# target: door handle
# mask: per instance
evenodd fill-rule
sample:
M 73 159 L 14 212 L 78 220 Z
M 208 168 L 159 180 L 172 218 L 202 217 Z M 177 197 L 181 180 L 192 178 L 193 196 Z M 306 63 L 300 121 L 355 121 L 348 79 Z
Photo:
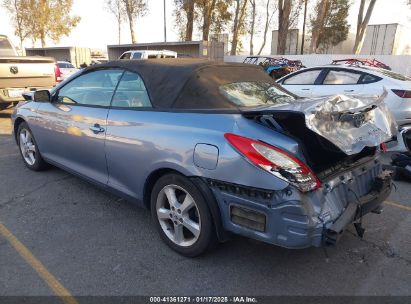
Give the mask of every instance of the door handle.
M 344 90 L 344 92 L 354 92 L 354 90 Z
M 106 130 L 100 126 L 100 125 L 96 123 L 97 124 L 93 124 L 95 125 L 89 128 L 92 132 L 96 134 L 101 133 L 102 133 Z
M 311 89 L 307 88 L 303 89 L 305 88 L 302 89 L 300 90 L 307 91 Z

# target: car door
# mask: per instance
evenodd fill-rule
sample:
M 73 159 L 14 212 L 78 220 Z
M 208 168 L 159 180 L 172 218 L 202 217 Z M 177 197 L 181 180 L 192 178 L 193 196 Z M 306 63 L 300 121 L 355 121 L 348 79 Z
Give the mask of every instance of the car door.
M 312 96 L 314 97 L 334 95 L 339 94 L 343 94 L 356 95 L 361 94 L 364 87 L 364 85 L 360 83 L 362 73 L 358 71 L 339 68 L 330 68 L 325 70 L 322 81 L 312 90 Z
M 107 118 L 109 106 L 117 84 L 124 70 L 112 69 L 103 69 L 84 73 L 73 79 L 54 92 L 51 103 L 41 103 L 38 110 L 39 114 L 36 133 L 36 138 L 43 156 L 50 161 L 101 183 L 107 183 L 108 176 L 105 155 L 105 142 Z
M 280 83 L 284 88 L 300 97 L 311 97 L 317 81 L 323 69 L 308 69 L 306 70 L 300 71 L 284 78 Z
M 113 188 L 134 198 L 138 198 L 139 189 L 144 185 L 143 174 L 155 150 L 151 142 L 153 142 L 153 132 L 148 131 L 149 127 L 152 122 L 151 109 L 151 103 L 144 84 L 141 78 L 138 74 L 126 71 L 122 77 L 119 83 L 112 102 L 112 106 L 108 115 L 108 119 L 106 141 L 106 150 L 107 166 L 109 173 L 108 185 Z

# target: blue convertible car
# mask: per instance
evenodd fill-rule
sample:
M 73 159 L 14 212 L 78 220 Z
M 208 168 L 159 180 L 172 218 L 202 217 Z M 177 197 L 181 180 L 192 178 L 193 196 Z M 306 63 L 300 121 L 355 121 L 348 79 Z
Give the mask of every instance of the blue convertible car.
M 51 164 L 59 167 L 151 209 L 153 220 L 165 242 L 176 251 L 186 256 L 199 255 L 218 242 L 226 240 L 234 233 L 288 248 L 301 248 L 334 244 L 348 225 L 353 223 L 362 236 L 361 219 L 367 212 L 379 212 L 381 203 L 391 192 L 391 178 L 389 172 L 384 171 L 379 160 L 380 144 L 390 139 L 395 131 L 394 122 L 382 99 L 339 96 L 320 99 L 300 99 L 280 87 L 258 66 L 242 64 L 225 64 L 193 59 L 168 59 L 144 61 L 116 61 L 86 68 L 50 91 L 38 91 L 24 103 L 18 106 L 13 114 L 14 132 L 25 165 L 32 170 L 41 170 Z

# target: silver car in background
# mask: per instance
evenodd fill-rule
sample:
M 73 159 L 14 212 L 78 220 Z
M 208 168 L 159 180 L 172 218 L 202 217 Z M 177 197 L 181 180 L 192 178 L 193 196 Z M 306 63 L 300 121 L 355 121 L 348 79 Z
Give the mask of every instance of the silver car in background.
M 32 100 L 17 107 L 12 117 L 15 135 L 25 165 L 32 170 L 41 170 L 52 164 L 150 209 L 155 224 L 163 240 L 172 248 L 181 254 L 192 257 L 203 253 L 217 242 L 227 240 L 232 233 L 289 248 L 301 248 L 334 244 L 349 224 L 354 223 L 358 233 L 362 236 L 361 217 L 370 212 L 379 212 L 381 203 L 391 192 L 391 177 L 379 160 L 380 144 L 392 138 L 396 127 L 393 117 L 381 99 L 359 99 L 340 96 L 322 99 L 299 99 L 276 84 L 260 67 L 242 64 L 225 64 L 193 59 L 162 59 L 143 61 L 116 61 L 86 68 L 51 91 L 37 91 Z

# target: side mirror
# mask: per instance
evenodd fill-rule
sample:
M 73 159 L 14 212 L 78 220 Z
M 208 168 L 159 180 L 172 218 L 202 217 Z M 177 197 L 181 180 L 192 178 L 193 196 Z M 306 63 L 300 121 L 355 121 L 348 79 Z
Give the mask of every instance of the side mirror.
M 37 90 L 39 91 L 35 91 L 33 96 L 33 100 L 37 102 L 50 102 L 51 100 L 51 96 L 49 91 L 47 90 Z
M 22 94 L 23 98 L 27 101 L 32 101 L 33 99 L 34 92 L 26 92 Z

